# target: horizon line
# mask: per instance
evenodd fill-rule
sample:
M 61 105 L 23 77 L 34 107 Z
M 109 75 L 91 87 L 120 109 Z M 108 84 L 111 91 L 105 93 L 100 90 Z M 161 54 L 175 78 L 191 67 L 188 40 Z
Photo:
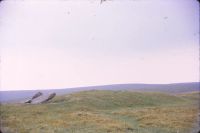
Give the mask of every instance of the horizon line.
M 38 89 L 24 89 L 8 90 L 1 90 L 0 88 L 0 92 L 11 91 L 30 91 L 45 90 L 55 90 L 70 89 L 82 88 L 95 87 L 105 86 L 118 85 L 128 85 L 132 84 L 139 85 L 165 85 L 178 84 L 193 83 L 199 83 L 199 87 L 200 85 L 200 81 L 196 81 L 192 82 L 180 82 L 164 83 L 122 83 L 116 84 L 118 83 L 114 84 L 110 84 L 94 85 L 82 86 L 72 87 L 58 88 L 54 88 Z

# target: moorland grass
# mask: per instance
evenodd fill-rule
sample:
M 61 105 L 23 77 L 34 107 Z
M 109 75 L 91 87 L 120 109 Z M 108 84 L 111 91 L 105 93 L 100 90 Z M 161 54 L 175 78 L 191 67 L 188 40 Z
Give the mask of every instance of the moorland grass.
M 175 133 L 188 133 L 196 121 L 198 112 L 198 108 L 195 103 L 196 99 L 192 99 L 184 96 L 177 96 L 163 93 L 119 91 L 85 91 L 61 96 L 58 96 L 48 103 L 31 105 L 27 104 L 7 104 L 1 105 L 0 115 L 1 119 L 1 127 L 4 133 L 13 133 L 17 132 L 24 133 L 93 133 L 105 133 L 109 132 L 116 133 Z

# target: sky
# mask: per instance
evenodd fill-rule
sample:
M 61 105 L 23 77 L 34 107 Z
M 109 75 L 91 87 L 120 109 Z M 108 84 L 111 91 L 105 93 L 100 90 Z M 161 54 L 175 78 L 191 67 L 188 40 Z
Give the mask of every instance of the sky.
M 0 3 L 0 54 L 1 58 L 0 71 L 1 82 L 0 86 L 0 90 L 18 90 L 64 88 L 99 85 L 133 83 L 153 83 L 162 84 L 182 82 L 199 82 L 199 6 L 197 0 L 117 0 L 107 1 L 100 4 L 100 0 L 25 0 L 6 0 Z

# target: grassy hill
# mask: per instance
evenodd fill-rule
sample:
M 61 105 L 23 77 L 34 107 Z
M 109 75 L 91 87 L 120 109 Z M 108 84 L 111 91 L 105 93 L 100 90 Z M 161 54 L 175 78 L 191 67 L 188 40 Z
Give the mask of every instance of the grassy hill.
M 200 101 L 199 97 L 200 99 L 200 92 L 196 91 L 193 92 L 188 93 L 184 93 L 178 95 L 182 97 L 183 97 L 183 98 L 192 100 L 198 102 L 200 102 L 199 99 Z
M 28 104 L 5 104 L 1 105 L 1 129 L 3 132 L 12 133 L 16 132 L 25 133 L 64 133 L 103 133 L 111 132 L 116 133 L 166 133 L 189 133 L 197 121 L 198 108 L 197 103 L 198 99 L 190 98 L 197 95 L 197 92 L 191 96 L 191 94 L 179 95 L 174 95 L 165 93 L 151 92 L 114 91 L 97 90 L 87 91 L 80 92 L 59 96 L 46 104 L 26 105 Z
M 160 92 L 176 94 L 182 93 L 186 93 L 195 91 L 199 91 L 200 85 L 199 87 L 200 83 L 198 82 L 190 82 L 188 83 L 182 83 L 164 84 L 118 84 L 106 85 L 94 86 L 80 87 L 74 88 L 52 89 L 42 90 L 43 95 L 44 94 L 54 93 L 54 92 L 58 95 L 68 94 L 76 92 L 92 90 L 114 90 L 112 91 L 121 90 L 133 91 L 148 92 Z M 0 102 L 14 102 L 26 99 L 27 98 L 29 98 L 36 93 L 41 90 L 21 90 L 19 91 L 0 91 Z
M 95 90 L 91 91 L 85 91 L 71 94 L 63 96 L 58 97 L 51 102 L 60 104 L 61 102 L 71 108 L 76 106 L 78 107 L 82 107 L 82 106 L 94 109 L 114 109 L 128 107 L 141 107 L 154 106 L 165 105 L 170 104 L 181 103 L 185 101 L 184 99 L 171 95 L 163 93 L 149 92 L 140 92 L 120 91 L 112 91 Z

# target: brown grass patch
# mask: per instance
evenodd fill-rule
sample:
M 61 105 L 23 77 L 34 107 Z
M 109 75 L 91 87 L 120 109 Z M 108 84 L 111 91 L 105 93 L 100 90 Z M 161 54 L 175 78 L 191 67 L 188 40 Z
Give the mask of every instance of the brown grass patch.
M 124 110 L 116 112 L 113 113 L 119 115 L 124 115 L 132 117 L 135 117 L 138 122 L 140 127 L 160 127 L 176 129 L 180 129 L 191 128 L 193 125 L 197 120 L 198 108 L 194 107 L 152 107 L 151 108 L 147 108 L 132 110 Z
M 68 122 L 71 121 L 71 127 L 73 124 L 84 125 L 93 125 L 101 129 L 105 130 L 109 132 L 112 132 L 117 130 L 120 131 L 124 131 L 129 127 L 130 127 L 127 123 L 126 126 L 123 122 L 115 120 L 101 114 L 90 112 L 80 111 L 76 111 L 71 113 L 66 116 Z

